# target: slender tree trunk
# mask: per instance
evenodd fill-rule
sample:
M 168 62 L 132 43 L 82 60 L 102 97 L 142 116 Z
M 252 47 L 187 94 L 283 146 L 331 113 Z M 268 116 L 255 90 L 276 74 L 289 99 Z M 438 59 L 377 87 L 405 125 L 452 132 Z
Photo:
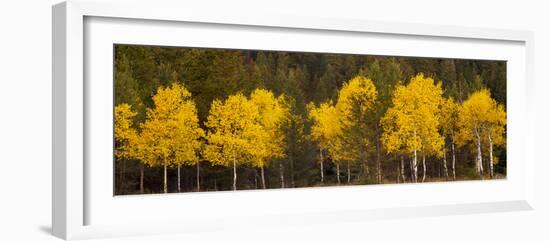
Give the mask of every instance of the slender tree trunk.
M 397 162 L 396 169 L 396 178 L 398 185 L 401 181 L 400 182 L 401 177 L 400 168 L 400 164 L 401 163 Z
M 140 193 L 143 194 L 144 192 L 144 165 L 142 164 L 140 164 Z
M 265 175 L 264 168 L 262 165 L 260 168 L 261 169 L 261 173 L 262 187 L 264 189 L 266 189 Z
M 493 143 L 490 129 L 488 130 L 489 148 L 489 169 L 490 177 L 492 180 L 493 176 Z
M 483 178 L 483 166 L 481 148 L 481 140 L 479 131 L 476 127 L 475 132 L 477 139 L 477 156 L 476 160 L 477 166 L 477 170 L 481 178 Z
M 446 149 L 447 148 L 443 147 L 443 162 L 444 174 L 446 181 L 448 181 L 449 175 L 448 176 L 448 171 L 446 159 Z
M 456 165 L 456 161 L 455 148 L 454 139 L 453 137 L 451 145 L 452 149 L 452 168 L 453 176 L 453 180 L 456 180 L 456 168 L 455 163 Z
M 413 176 L 413 182 L 417 183 L 418 181 L 418 175 L 417 158 L 417 151 L 415 147 L 413 153 L 414 156 L 412 166 L 413 174 L 410 176 Z M 416 130 L 414 130 L 414 137 L 416 137 Z
M 281 184 L 281 188 L 285 188 L 284 172 L 284 167 L 282 161 L 282 159 L 280 163 L 279 163 L 280 179 Z
M 323 155 L 321 147 L 319 150 L 320 152 L 320 170 L 321 180 L 321 184 L 324 184 L 324 174 L 323 159 Z
M 369 179 L 371 178 L 371 174 L 369 168 L 367 157 L 366 150 L 365 151 L 363 146 L 361 153 L 361 157 L 363 165 L 364 165 L 366 174 Z
M 401 177 L 403 182 L 406 182 L 404 167 L 404 158 L 402 154 L 401 157 Z
M 166 156 L 164 156 L 164 172 L 163 189 L 164 193 L 167 193 L 168 192 L 167 187 L 167 163 Z
M 214 177 L 214 190 L 217 191 L 218 191 L 217 184 L 217 177 Z
M 196 168 L 196 178 L 197 188 L 197 192 L 200 192 L 200 161 L 201 160 L 197 161 Z
M 413 171 L 411 177 L 412 175 L 413 181 L 415 184 L 418 180 L 417 177 L 418 177 L 417 173 L 418 169 L 417 164 L 417 151 L 415 148 L 413 152 L 414 157 L 413 158 L 412 169 Z
M 178 165 L 177 170 L 177 192 L 181 192 L 181 177 L 180 179 L 181 173 L 180 175 L 181 170 L 179 169 L 181 169 L 181 165 Z
M 236 165 L 236 161 L 237 160 L 233 159 L 233 190 L 237 190 L 237 178 Z
M 349 184 L 351 180 L 351 175 L 350 162 L 351 161 L 347 160 L 347 183 Z
M 423 149 L 422 154 L 423 169 L 423 173 L 422 182 L 424 182 L 426 177 L 426 164 L 425 153 Z
M 340 166 L 338 162 L 336 164 L 337 172 L 336 170 L 337 174 L 337 180 L 338 184 L 341 184 L 340 179 Z

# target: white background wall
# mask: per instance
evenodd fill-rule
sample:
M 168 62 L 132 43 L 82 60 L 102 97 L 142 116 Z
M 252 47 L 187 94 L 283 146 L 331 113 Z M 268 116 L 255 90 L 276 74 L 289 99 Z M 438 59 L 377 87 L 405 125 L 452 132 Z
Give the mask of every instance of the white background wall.
M 179 240 L 218 240 L 222 239 L 303 240 L 364 240 L 368 239 L 387 240 L 481 240 L 550 240 L 550 178 L 546 176 L 550 168 L 545 152 L 548 142 L 545 137 L 549 135 L 549 97 L 550 84 L 547 80 L 550 64 L 550 10 L 545 1 L 528 0 L 507 2 L 500 0 L 456 0 L 452 1 L 430 0 L 399 0 L 353 1 L 349 0 L 300 2 L 289 0 L 255 1 L 247 2 L 234 0 L 215 3 L 195 0 L 193 4 L 212 8 L 212 14 L 225 14 L 229 12 L 244 14 L 249 11 L 274 12 L 293 15 L 314 16 L 453 25 L 534 30 L 535 34 L 535 74 L 537 146 L 537 198 L 534 211 L 526 212 L 471 215 L 328 225 L 303 225 L 282 230 L 252 230 L 223 233 L 207 233 L 161 238 Z M 56 240 L 50 233 L 51 201 L 51 5 L 59 2 L 50 0 L 20 0 L 4 2 L 0 5 L 0 240 Z M 159 240 L 161 237 L 142 237 L 116 240 Z

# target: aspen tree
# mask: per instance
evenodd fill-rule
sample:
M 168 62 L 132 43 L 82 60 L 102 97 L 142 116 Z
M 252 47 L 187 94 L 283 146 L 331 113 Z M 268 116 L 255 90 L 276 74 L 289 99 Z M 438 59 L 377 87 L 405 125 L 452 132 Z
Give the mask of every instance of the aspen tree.
M 252 104 L 257 110 L 256 122 L 261 128 L 255 134 L 257 135 L 254 141 L 254 147 L 250 150 L 253 158 L 252 163 L 254 166 L 259 167 L 261 171 L 262 187 L 264 190 L 266 187 L 264 168 L 268 165 L 270 160 L 277 158 L 281 158 L 285 157 L 285 145 L 284 134 L 282 126 L 289 116 L 289 111 L 285 105 L 283 96 L 276 98 L 271 91 L 269 91 L 262 89 L 256 89 L 251 93 L 250 100 Z
M 258 122 L 258 108 L 242 94 L 230 95 L 225 101 L 213 100 L 206 124 L 208 129 L 206 137 L 207 141 L 203 154 L 205 158 L 215 165 L 220 165 L 233 168 L 233 190 L 237 190 L 237 167 L 241 165 L 249 163 L 253 155 L 260 155 L 260 151 L 266 151 L 262 148 L 257 148 L 255 141 L 261 138 L 267 138 L 262 127 Z
M 460 106 L 452 97 L 448 97 L 444 102 L 441 109 L 441 118 L 440 125 L 441 123 L 442 132 L 444 136 L 450 139 L 452 159 L 452 163 L 451 165 L 453 180 L 456 180 L 456 155 L 455 151 L 456 137 L 458 130 L 458 118 Z M 447 179 L 448 176 L 446 156 L 446 149 L 444 145 L 443 149 L 444 163 L 444 172 Z
M 460 109 L 458 122 L 459 124 L 459 142 L 462 146 L 468 143 L 474 143 L 476 150 L 476 170 L 480 176 L 483 176 L 482 144 L 487 140 L 489 147 L 489 174 L 492 179 L 493 175 L 493 165 L 495 160 L 493 156 L 493 145 L 500 145 L 504 143 L 504 134 L 506 122 L 506 114 L 503 106 L 499 104 L 492 98 L 488 89 L 482 89 L 473 93 L 462 105 Z
M 339 113 L 331 101 L 322 103 L 317 107 L 312 103 L 309 104 L 308 107 L 309 118 L 313 121 L 313 125 L 311 129 L 311 138 L 319 144 L 320 171 L 321 183 L 324 183 L 324 164 L 323 166 L 324 159 L 323 152 L 328 150 L 334 148 L 334 142 L 338 140 L 338 136 L 341 135 L 341 130 L 340 126 L 341 122 L 339 118 Z
M 440 107 L 442 103 L 442 89 L 440 83 L 436 83 L 432 78 L 419 74 L 411 79 L 408 85 L 404 86 L 397 86 L 393 94 L 392 101 L 392 105 L 381 120 L 381 124 L 384 130 L 382 137 L 382 141 L 388 153 L 405 152 L 411 153 L 413 155 L 411 166 L 412 171 L 411 176 L 413 182 L 418 182 L 418 152 L 422 152 L 423 157 L 430 155 L 442 155 L 443 138 L 439 133 L 439 121 Z
M 198 125 L 198 121 L 195 105 L 191 98 L 191 93 L 187 91 L 184 87 L 178 84 L 173 84 L 168 87 L 159 87 L 156 94 L 152 97 L 154 104 L 154 108 L 147 109 L 147 118 L 141 125 L 142 132 L 140 138 L 140 150 L 141 159 L 149 166 L 163 166 L 163 192 L 168 193 L 167 176 L 167 171 L 168 167 L 176 166 L 179 170 L 180 165 L 198 164 L 198 153 L 201 144 L 200 139 L 203 135 L 203 132 Z M 180 179 L 178 174 L 178 191 L 180 191 L 179 185 Z
M 137 114 L 137 112 L 133 111 L 129 104 L 123 103 L 115 106 L 114 115 L 114 124 L 115 152 L 115 157 L 123 162 L 122 167 L 120 171 L 120 180 L 121 184 L 124 182 L 125 178 L 124 179 L 126 166 L 125 164 L 126 160 L 136 158 L 137 152 L 134 144 L 138 137 L 137 131 L 133 128 L 133 119 Z

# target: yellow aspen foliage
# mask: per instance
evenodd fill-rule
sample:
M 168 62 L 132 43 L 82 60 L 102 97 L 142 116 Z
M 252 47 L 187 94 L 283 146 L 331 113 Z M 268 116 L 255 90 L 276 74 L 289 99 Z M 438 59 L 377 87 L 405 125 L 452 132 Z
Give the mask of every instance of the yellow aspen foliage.
M 160 87 L 153 99 L 155 107 L 147 110 L 147 119 L 141 126 L 143 143 L 146 147 L 148 154 L 146 154 L 145 163 L 151 166 L 161 165 L 163 161 L 164 156 L 169 157 L 166 163 L 170 166 L 175 166 L 185 164 L 194 164 L 197 160 L 197 152 L 200 148 L 200 139 L 204 134 L 202 129 L 200 128 L 195 105 L 191 98 L 191 94 L 182 86 L 178 84 L 173 84 L 172 86 L 164 88 Z
M 506 113 L 504 109 L 504 106 L 500 104 L 496 104 L 495 101 L 496 107 L 494 104 L 489 116 L 488 121 L 489 125 L 485 128 L 487 129 L 484 135 L 487 135 L 487 138 L 492 138 L 492 144 L 497 146 L 504 145 L 506 141 L 505 136 L 506 117 Z
M 198 162 L 198 153 L 201 147 L 201 137 L 205 136 L 199 125 L 195 104 L 191 98 L 191 93 L 179 84 L 173 84 L 168 87 L 159 87 L 156 94 L 152 97 L 154 104 L 154 108 L 147 110 L 147 117 L 144 123 L 141 124 L 142 131 L 138 143 L 140 156 L 144 163 L 150 166 L 164 166 L 165 171 L 164 190 L 166 193 L 166 168 L 169 166 L 192 165 Z
M 476 132 L 478 132 L 481 137 L 488 134 L 490 129 L 494 144 L 504 144 L 504 128 L 506 124 L 506 114 L 502 105 L 497 103 L 494 99 L 491 98 L 490 93 L 488 89 L 483 89 L 472 94 L 462 105 L 460 109 L 459 122 L 459 144 L 467 144 L 465 143 L 476 141 Z
M 241 93 L 229 96 L 225 101 L 213 100 L 206 124 L 208 130 L 206 138 L 208 142 L 203 152 L 203 156 L 212 163 L 216 165 L 220 165 L 233 168 L 233 189 L 236 190 L 237 175 L 236 170 L 237 166 L 250 163 L 253 156 L 267 156 L 267 150 L 260 146 L 256 145 L 255 140 L 268 138 L 266 133 L 258 121 L 259 115 L 258 108 Z
M 497 103 L 492 97 L 488 89 L 481 89 L 471 95 L 462 105 L 460 109 L 458 122 L 459 126 L 459 132 L 457 138 L 458 144 L 463 145 L 473 143 L 477 150 L 476 167 L 479 174 L 483 174 L 482 148 L 481 150 L 482 143 L 487 143 L 489 146 L 490 170 L 490 174 L 492 177 L 492 166 L 495 159 L 492 152 L 493 145 L 501 145 L 505 143 L 505 136 L 506 114 L 502 105 Z
M 368 114 L 374 107 L 377 100 L 377 91 L 375 86 L 371 80 L 362 76 L 358 76 L 345 83 L 339 92 L 336 107 L 340 113 L 342 120 L 343 127 L 348 128 L 362 124 L 366 119 Z
M 319 107 L 315 107 L 312 102 L 308 105 L 309 115 L 310 118 L 313 122 L 311 133 L 311 138 L 319 143 L 320 148 L 327 151 L 334 161 L 340 161 L 353 160 L 354 156 L 346 149 L 346 141 L 343 136 L 341 115 L 337 108 L 330 101 L 328 102 L 321 103 Z
M 448 97 L 450 98 L 445 99 L 441 107 L 441 116 L 440 123 L 443 134 L 452 138 L 455 136 L 458 130 L 458 119 L 460 107 L 460 104 L 455 101 L 452 97 Z
M 137 138 L 137 133 L 133 126 L 133 118 L 138 114 L 132 110 L 129 104 L 124 103 L 116 106 L 114 112 L 114 134 L 117 148 L 116 149 L 115 155 L 117 158 L 126 159 L 132 158 L 136 156 L 136 150 L 133 144 Z
M 332 146 L 334 142 L 342 132 L 341 131 L 341 123 L 338 112 L 335 106 L 330 101 L 328 102 L 321 103 L 319 107 L 315 107 L 313 103 L 308 104 L 308 110 L 309 116 L 313 123 L 311 130 L 311 135 L 312 139 L 318 142 L 321 149 L 326 150 Z
M 410 83 L 405 86 L 401 85 L 396 88 L 393 94 L 392 105 L 381 120 L 384 131 L 382 137 L 382 141 L 388 152 L 395 152 L 400 150 L 404 150 L 408 152 L 418 151 L 422 149 L 430 150 L 438 154 L 443 144 L 443 139 L 438 131 L 440 115 L 439 109 L 443 101 L 441 83 L 435 83 L 432 78 L 419 74 L 411 79 Z
M 381 119 L 381 124 L 384 130 L 381 140 L 388 153 L 393 153 L 400 152 L 413 154 L 413 166 L 414 174 L 413 178 L 416 179 L 417 157 L 417 152 L 423 151 L 425 155 L 442 155 L 442 148 L 445 141 L 439 132 L 440 112 L 440 108 L 443 102 L 441 83 L 436 83 L 432 78 L 419 74 L 411 79 L 408 85 L 404 86 L 403 85 L 397 86 L 393 93 L 392 100 L 392 105 Z
M 441 115 L 440 124 L 442 132 L 444 138 L 448 137 L 450 140 L 450 150 L 452 155 L 451 162 L 452 160 L 451 166 L 453 179 L 456 179 L 456 158 L 455 147 L 457 136 L 459 130 L 458 121 L 460 108 L 460 104 L 455 101 L 452 97 L 448 97 L 450 98 L 445 99 L 441 108 Z M 447 153 L 443 153 L 443 157 L 444 167 L 445 176 L 448 177 L 446 154 Z M 444 145 L 443 151 L 446 152 L 446 148 Z
M 207 137 L 208 143 L 203 154 L 211 162 L 216 165 L 229 166 L 233 165 L 233 161 L 237 164 L 245 164 L 250 157 L 248 150 L 253 146 L 252 139 L 255 133 L 261 130 L 261 126 L 256 123 L 255 119 L 258 115 L 257 109 L 243 94 L 237 94 L 228 97 L 225 101 L 214 100 L 212 104 L 206 124 L 208 128 Z
M 319 148 L 321 183 L 324 183 L 324 165 L 323 150 L 329 150 L 334 155 L 339 154 L 337 148 L 341 147 L 339 140 L 342 134 L 341 127 L 341 121 L 339 113 L 330 100 L 329 102 L 321 103 L 319 107 L 315 107 L 313 103 L 308 104 L 308 115 L 313 124 L 311 128 L 311 139 L 318 142 Z
M 262 127 L 262 130 L 255 139 L 255 147 L 252 154 L 253 157 L 252 164 L 257 167 L 265 167 L 270 159 L 281 158 L 285 157 L 285 146 L 284 133 L 282 128 L 284 123 L 288 120 L 290 113 L 288 108 L 285 104 L 284 97 L 282 96 L 276 98 L 272 92 L 264 89 L 255 89 L 250 96 L 250 100 L 257 110 L 258 115 L 256 118 L 257 123 Z
M 176 123 L 179 123 L 180 126 L 174 130 L 174 134 L 175 138 L 174 142 L 175 156 L 174 165 L 195 165 L 199 160 L 198 153 L 201 148 L 202 144 L 201 138 L 203 138 L 205 134 L 199 125 L 199 121 L 197 115 L 197 110 L 193 101 L 187 101 L 182 104 L 181 109 L 174 117 Z

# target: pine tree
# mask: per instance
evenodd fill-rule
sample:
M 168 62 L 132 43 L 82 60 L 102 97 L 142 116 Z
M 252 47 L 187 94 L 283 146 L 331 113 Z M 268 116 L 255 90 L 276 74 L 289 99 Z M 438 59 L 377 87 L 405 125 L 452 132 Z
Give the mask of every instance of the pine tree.
M 336 105 L 337 111 L 340 116 L 341 127 L 343 134 L 344 141 L 342 143 L 343 148 L 349 150 L 354 157 L 353 159 L 359 161 L 364 167 L 367 173 L 369 173 L 367 157 L 368 153 L 368 149 L 372 143 L 371 141 L 374 134 L 368 121 L 375 113 L 375 108 L 378 97 L 376 87 L 370 79 L 362 76 L 358 76 L 350 80 L 344 84 L 338 95 L 338 101 Z

